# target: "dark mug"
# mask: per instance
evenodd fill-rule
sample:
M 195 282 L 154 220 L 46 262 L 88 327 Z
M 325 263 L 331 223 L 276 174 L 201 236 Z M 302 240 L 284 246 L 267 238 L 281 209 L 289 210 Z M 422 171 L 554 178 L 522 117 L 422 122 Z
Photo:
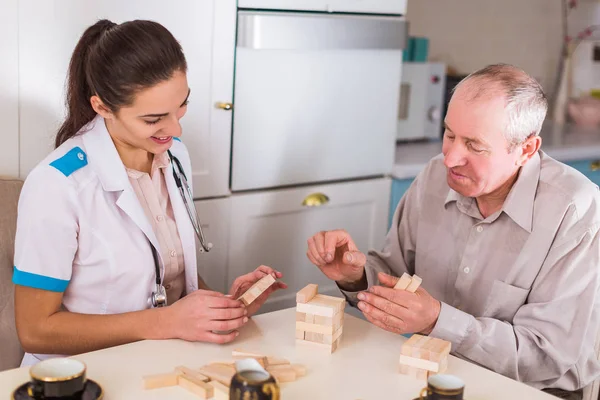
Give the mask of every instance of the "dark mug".
M 437 375 L 433 375 L 429 377 L 427 387 L 422 389 L 418 400 L 463 400 L 464 388 L 464 382 L 456 376 L 444 374 Z
M 30 368 L 30 372 L 31 380 L 28 385 L 27 391 L 29 396 L 37 400 L 61 399 L 62 400 L 77 400 L 81 399 L 85 387 L 86 379 L 86 365 L 82 362 L 74 359 L 66 358 L 53 358 L 41 361 Z
M 229 396 L 230 400 L 243 400 L 247 399 L 258 400 L 280 400 L 280 389 L 274 377 L 270 374 L 254 359 L 245 359 L 236 361 L 236 373 L 231 380 Z

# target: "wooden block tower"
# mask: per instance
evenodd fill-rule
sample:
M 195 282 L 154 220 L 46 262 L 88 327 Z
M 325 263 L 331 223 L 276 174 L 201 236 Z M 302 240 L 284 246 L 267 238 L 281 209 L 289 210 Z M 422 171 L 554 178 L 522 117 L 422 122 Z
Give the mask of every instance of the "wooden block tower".
M 406 375 L 411 376 L 417 379 L 426 381 L 430 375 L 432 375 L 445 372 L 447 367 L 447 359 L 451 349 L 451 343 L 443 340 L 417 334 L 414 334 L 403 344 L 399 361 L 400 365 L 400 373 Z
M 322 295 L 318 294 L 318 286 L 315 284 L 309 284 L 297 293 L 296 334 L 296 343 L 320 348 L 332 354 L 337 348 L 341 339 L 343 328 L 344 311 L 346 303 L 345 299 L 331 296 Z

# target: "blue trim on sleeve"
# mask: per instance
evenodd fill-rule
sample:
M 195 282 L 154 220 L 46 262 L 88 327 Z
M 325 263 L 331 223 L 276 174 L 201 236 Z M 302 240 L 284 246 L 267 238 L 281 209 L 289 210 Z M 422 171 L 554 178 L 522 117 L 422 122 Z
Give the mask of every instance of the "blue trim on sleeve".
M 56 292 L 64 292 L 69 284 L 69 280 L 63 280 L 46 276 L 23 271 L 20 270 L 14 265 L 14 272 L 12 280 L 14 284 L 46 290 Z
M 60 158 L 49 164 L 68 177 L 71 174 L 77 170 L 82 168 L 88 164 L 87 157 L 86 153 L 79 147 L 75 147 Z
M 181 142 L 181 139 L 177 137 L 173 137 L 174 140 Z

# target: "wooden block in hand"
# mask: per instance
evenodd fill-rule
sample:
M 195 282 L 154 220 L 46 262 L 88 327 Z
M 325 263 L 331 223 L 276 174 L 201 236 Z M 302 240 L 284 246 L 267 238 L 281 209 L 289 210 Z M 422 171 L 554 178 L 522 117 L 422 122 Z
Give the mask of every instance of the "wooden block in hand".
M 214 390 L 213 386 L 203 381 L 195 379 L 194 377 L 189 375 L 183 374 L 178 377 L 178 385 L 197 395 L 203 399 L 208 399 L 213 397 Z
M 178 384 L 178 376 L 182 374 L 175 372 L 177 373 L 169 373 L 159 374 L 144 376 L 143 379 L 144 389 L 155 389 L 164 387 L 177 386 Z
M 394 287 L 394 289 L 399 289 L 404 290 L 408 287 L 411 282 L 412 278 L 411 277 L 408 273 L 404 273 L 401 277 L 397 282 Z
M 214 389 L 214 400 L 229 400 L 229 387 L 226 386 L 216 381 L 210 381 L 209 383 Z
M 299 291 L 297 293 L 296 298 L 296 302 L 299 303 L 307 303 L 318 294 L 318 285 L 314 284 L 309 284 Z
M 243 295 L 237 299 L 241 301 L 247 306 L 253 302 L 257 298 L 274 283 L 276 282 L 275 278 L 269 274 L 262 278 L 251 286 Z
M 413 293 L 418 289 L 422 282 L 422 279 L 416 275 L 413 275 L 410 283 L 406 289 L 408 291 Z

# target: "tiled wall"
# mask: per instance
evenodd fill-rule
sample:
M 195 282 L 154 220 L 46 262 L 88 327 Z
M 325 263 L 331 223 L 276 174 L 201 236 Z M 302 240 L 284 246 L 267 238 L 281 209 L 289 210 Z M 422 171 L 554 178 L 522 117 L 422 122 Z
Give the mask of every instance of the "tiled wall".
M 429 59 L 433 61 L 442 61 L 453 67 L 460 73 L 467 73 L 491 63 L 502 62 L 514 64 L 524 69 L 539 80 L 549 94 L 553 87 L 553 81 L 556 75 L 561 39 L 561 0 L 408 0 L 408 17 L 411 35 L 430 37 Z M 591 0 L 584 0 L 570 15 L 571 34 L 593 23 L 600 24 L 600 2 Z

